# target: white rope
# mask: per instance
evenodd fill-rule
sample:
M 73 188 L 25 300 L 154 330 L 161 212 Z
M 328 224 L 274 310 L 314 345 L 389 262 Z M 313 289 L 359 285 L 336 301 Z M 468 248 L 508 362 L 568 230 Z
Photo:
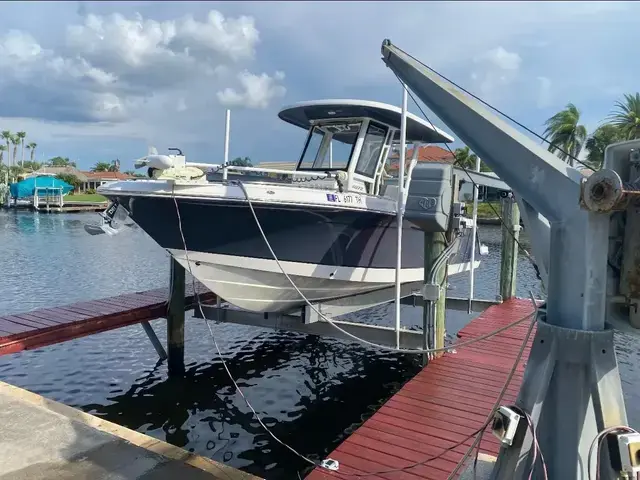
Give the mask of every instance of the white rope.
M 234 183 L 238 184 L 244 194 L 259 231 L 272 256 L 282 273 L 307 305 L 321 318 L 345 335 L 361 343 L 384 350 L 405 353 L 423 354 L 428 353 L 450 352 L 455 349 L 473 344 L 494 336 L 523 322 L 535 314 L 535 311 L 528 315 L 512 323 L 481 336 L 477 337 L 464 342 L 458 343 L 453 346 L 430 349 L 405 349 L 386 346 L 367 341 L 345 330 L 335 323 L 328 317 L 323 314 L 317 307 L 312 304 L 296 285 L 284 268 L 271 246 L 262 227 L 254 209 L 253 204 L 242 182 L 238 180 L 233 180 Z
M 325 466 L 336 462 L 331 459 L 326 459 L 322 462 L 316 462 L 299 452 L 276 436 L 264 423 L 260 416 L 253 407 L 235 380 L 228 367 L 217 342 L 209 321 L 204 313 L 197 289 L 188 254 L 188 249 L 183 232 L 179 207 L 173 188 L 172 190 L 172 198 L 175 204 L 179 230 L 185 254 L 188 270 L 191 276 L 191 280 L 199 311 L 204 319 L 215 347 L 216 351 L 226 373 L 234 387 L 263 429 L 276 441 L 301 459 L 314 466 L 331 471 L 337 469 Z M 302 293 L 284 269 L 272 248 L 263 230 L 250 199 L 242 182 L 236 180 L 245 196 L 257 226 L 268 248 L 282 272 L 304 301 L 322 318 L 340 331 L 352 338 L 363 343 L 382 349 L 407 353 L 432 353 L 451 350 L 455 347 L 448 347 L 436 349 L 422 350 L 397 349 L 376 344 L 360 338 L 342 329 L 319 311 Z M 513 323 L 482 336 L 455 345 L 456 348 L 478 342 L 513 327 L 534 316 L 537 312 L 537 306 L 534 299 L 534 312 Z M 500 399 L 504 393 L 513 375 L 510 375 L 503 389 Z M 527 336 L 515 365 L 517 364 L 526 343 Z M 490 423 L 490 419 L 483 428 Z M 534 323 L 533 321 L 529 334 Z
M 227 375 L 234 386 L 236 391 L 242 398 L 247 406 L 251 411 L 256 419 L 262 427 L 273 439 L 303 460 L 317 467 L 325 468 L 322 464 L 315 462 L 299 452 L 278 438 L 264 423 L 260 416 L 253 407 L 244 394 L 231 373 L 222 354 L 212 329 L 209 321 L 204 314 L 198 293 L 196 288 L 195 277 L 192 272 L 191 265 L 188 255 L 188 250 L 182 227 L 181 218 L 178 203 L 172 188 L 172 197 L 176 208 L 176 212 L 178 219 L 178 226 L 184 249 L 186 261 L 191 278 L 194 292 L 199 310 L 207 326 L 219 358 Z
M 477 445 L 479 449 L 479 445 L 482 438 L 484 429 L 491 423 L 494 413 L 498 408 L 514 376 L 536 322 L 538 310 L 538 306 L 532 293 L 530 291 L 530 298 L 533 304 L 535 316 L 530 324 L 508 376 L 486 420 L 480 433 L 477 435 L 475 440 L 469 448 L 452 473 L 448 476 L 447 480 L 452 480 L 463 465 L 463 464 Z
M 521 359 L 535 324 L 535 317 L 524 338 L 520 349 L 504 384 L 486 420 L 481 427 L 455 444 L 441 451 L 439 454 L 419 462 L 399 468 L 360 474 L 342 475 L 347 477 L 351 476 L 361 478 L 374 475 L 383 475 L 391 473 L 406 471 L 419 466 L 425 465 L 430 462 L 439 459 L 445 454 L 462 445 L 471 438 L 476 436 L 475 440 L 447 479 L 451 480 L 462 466 L 473 450 L 481 441 L 485 428 L 492 422 L 493 416 L 506 392 L 506 391 L 514 377 L 518 365 Z M 533 304 L 536 315 L 538 307 L 531 293 L 531 297 Z

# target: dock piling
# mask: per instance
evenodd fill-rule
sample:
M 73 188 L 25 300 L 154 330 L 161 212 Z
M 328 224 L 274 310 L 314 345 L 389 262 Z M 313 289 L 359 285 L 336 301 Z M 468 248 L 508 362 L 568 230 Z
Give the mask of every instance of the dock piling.
M 519 237 L 520 227 L 520 214 L 518 205 L 512 195 L 502 199 L 502 213 L 503 217 L 502 234 L 501 266 L 500 273 L 500 295 L 503 301 L 515 297 L 516 291 L 517 258 L 518 248 L 517 241 Z
M 168 362 L 168 372 L 170 376 L 175 375 L 181 375 L 185 372 L 184 361 L 184 333 L 185 311 L 185 269 L 172 257 L 170 275 L 171 287 L 170 298 L 167 316 L 167 340 Z
M 445 328 L 445 303 L 446 299 L 445 288 L 446 272 L 448 262 L 435 272 L 434 283 L 439 285 L 439 294 L 437 299 L 433 302 L 425 302 L 423 305 L 423 332 L 432 331 L 435 338 L 432 345 L 426 346 L 433 348 L 440 348 L 444 347 Z M 446 248 L 445 232 L 425 232 L 424 237 L 424 261 L 425 283 L 430 282 L 429 276 L 434 263 Z M 431 315 L 429 303 L 433 305 L 435 311 L 435 315 Z M 423 363 L 426 363 L 427 358 L 423 358 Z

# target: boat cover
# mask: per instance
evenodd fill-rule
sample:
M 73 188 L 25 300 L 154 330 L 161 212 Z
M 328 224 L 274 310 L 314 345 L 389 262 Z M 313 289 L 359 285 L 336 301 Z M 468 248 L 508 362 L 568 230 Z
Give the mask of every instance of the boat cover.
M 10 191 L 11 197 L 21 199 L 19 198 L 33 197 L 36 187 L 41 188 L 52 188 L 57 190 L 50 191 L 51 194 L 58 193 L 57 189 L 62 188 L 63 194 L 66 194 L 73 190 L 73 186 L 55 177 L 49 176 L 39 176 L 35 177 L 31 177 L 15 183 L 10 184 Z M 46 195 L 46 190 L 39 190 L 39 195 Z

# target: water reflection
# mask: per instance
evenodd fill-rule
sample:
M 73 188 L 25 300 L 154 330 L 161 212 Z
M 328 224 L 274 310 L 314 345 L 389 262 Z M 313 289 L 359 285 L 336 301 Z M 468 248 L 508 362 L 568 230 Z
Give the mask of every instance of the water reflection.
M 339 342 L 291 333 L 264 333 L 248 341 L 239 340 L 226 346 L 225 359 L 237 382 L 267 426 L 278 436 L 302 453 L 316 460 L 321 460 L 346 433 L 375 411 L 378 403 L 387 397 L 416 372 L 419 366 L 415 358 L 380 353 L 354 345 L 347 345 L 349 353 L 345 356 L 345 345 Z M 234 389 L 219 360 L 189 363 L 184 378 L 167 378 L 162 368 L 147 369 L 125 390 L 114 389 L 107 398 L 109 403 L 87 404 L 82 407 L 89 412 L 181 446 L 259 475 L 269 470 L 269 478 L 290 478 L 291 472 L 305 469 L 305 463 L 271 440 Z

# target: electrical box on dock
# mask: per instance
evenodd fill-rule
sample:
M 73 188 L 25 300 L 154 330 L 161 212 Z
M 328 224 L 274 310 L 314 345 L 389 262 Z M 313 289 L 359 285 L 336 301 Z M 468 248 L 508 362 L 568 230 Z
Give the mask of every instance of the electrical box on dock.
M 452 209 L 453 169 L 452 164 L 438 163 L 418 163 L 413 169 L 406 202 L 404 218 L 413 223 L 421 229 L 430 232 L 442 232 L 448 229 Z

